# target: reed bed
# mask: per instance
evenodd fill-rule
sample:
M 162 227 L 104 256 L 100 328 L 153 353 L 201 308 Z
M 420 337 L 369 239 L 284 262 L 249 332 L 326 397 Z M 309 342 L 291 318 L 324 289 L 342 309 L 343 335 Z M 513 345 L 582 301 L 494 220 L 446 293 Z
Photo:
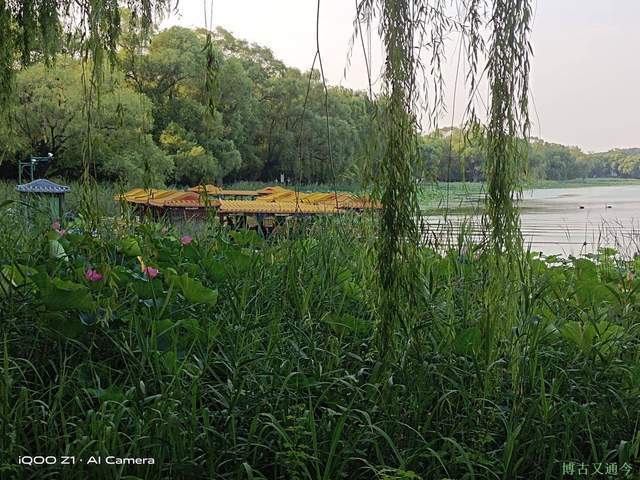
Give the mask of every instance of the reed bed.
M 0 392 L 1 478 L 128 479 L 539 479 L 560 479 L 567 465 L 616 465 L 621 477 L 638 478 L 640 382 L 637 260 L 621 258 L 609 249 L 583 259 L 524 255 L 518 261 L 516 313 L 495 326 L 496 342 L 485 342 L 482 319 L 489 308 L 487 261 L 481 245 L 463 239 L 445 249 L 422 245 L 415 281 L 419 288 L 413 325 L 398 342 L 397 362 L 383 378 L 377 374 L 379 356 L 373 338 L 379 294 L 375 287 L 374 227 L 366 216 L 296 226 L 265 241 L 252 232 L 226 232 L 213 219 L 199 228 L 105 218 L 96 230 L 89 230 L 80 217 L 54 227 L 44 218 L 27 223 L 17 203 L 0 202 L 0 265 L 1 359 Z M 55 465 L 18 465 L 21 456 L 55 456 Z M 153 465 L 104 464 L 106 458 L 153 458 Z M 86 464 L 89 457 L 102 457 L 101 465 Z M 74 465 L 61 465 L 62 457 L 74 457 Z

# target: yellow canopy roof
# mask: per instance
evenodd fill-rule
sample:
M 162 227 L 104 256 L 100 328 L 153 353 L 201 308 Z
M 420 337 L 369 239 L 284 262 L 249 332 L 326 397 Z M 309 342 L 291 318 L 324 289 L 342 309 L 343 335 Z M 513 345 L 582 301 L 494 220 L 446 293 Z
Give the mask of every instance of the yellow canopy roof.
M 177 199 L 165 201 L 162 205 L 158 205 L 167 208 L 216 208 L 220 206 L 220 201 L 216 199 L 206 202 L 202 202 L 202 200 L 198 198 L 198 199 L 183 198 L 181 199 Z
M 132 203 L 137 203 L 144 204 L 149 203 L 150 200 L 159 196 L 166 195 L 167 192 L 173 192 L 169 190 L 149 189 L 135 188 L 121 195 L 115 195 L 114 198 L 116 200 L 123 200 Z
M 260 195 L 268 195 L 273 193 L 277 193 L 285 191 L 291 192 L 291 190 L 278 186 L 269 186 L 271 187 L 266 187 L 256 192 Z
M 261 201 L 268 202 L 292 202 L 294 203 L 302 201 L 306 196 L 304 193 L 287 190 L 280 192 L 275 192 L 271 194 L 262 196 L 258 199 Z
M 313 205 L 301 203 L 289 202 L 264 202 L 259 200 L 255 201 L 241 201 L 221 200 L 220 205 L 219 212 L 223 214 L 294 214 L 328 214 L 337 212 L 336 208 L 326 205 Z
M 370 198 L 366 196 L 360 197 L 352 194 L 344 193 L 338 193 L 337 197 L 333 192 L 324 197 L 317 196 L 319 197 L 311 199 L 317 204 L 336 205 L 336 197 L 339 209 L 351 209 L 380 208 L 379 204 L 373 204 Z M 310 200 L 307 197 L 305 201 Z
M 213 206 L 217 206 L 220 202 L 216 200 L 207 201 L 203 202 L 199 194 L 192 192 L 183 192 L 175 191 L 169 195 L 163 195 L 159 197 L 156 196 L 153 200 L 149 200 L 149 204 L 155 207 L 172 207 L 176 208 L 180 207 L 187 208 Z
M 199 202 L 199 195 L 193 192 L 175 191 L 166 194 L 156 195 L 153 199 L 149 200 L 149 204 L 154 206 L 161 207 L 165 207 L 169 203 L 179 201 L 183 201 L 187 200 L 191 202 Z
M 199 194 L 189 191 L 151 189 L 147 190 L 138 188 L 125 193 L 121 196 L 117 194 L 114 198 L 117 200 L 123 200 L 130 203 L 141 204 L 146 204 L 157 207 L 191 208 L 198 207 L 217 207 L 220 201 L 214 200 L 207 202 L 202 202 Z
M 334 199 L 334 193 L 328 192 L 330 193 L 320 192 L 314 192 L 304 195 L 303 202 L 315 204 L 323 201 L 330 200 Z
M 218 195 L 222 193 L 222 189 L 220 187 L 210 184 L 206 184 L 208 185 L 200 185 L 193 187 L 189 188 L 188 190 L 192 192 L 201 193 L 205 192 L 209 195 Z
M 221 200 L 213 199 L 203 202 L 199 192 L 203 192 L 202 187 L 193 187 L 188 191 L 136 188 L 113 198 L 137 204 L 146 204 L 157 207 L 184 208 L 220 207 L 221 213 L 241 213 L 292 214 L 296 213 L 313 214 L 335 213 L 339 211 L 353 209 L 360 210 L 370 208 L 380 208 L 379 204 L 373 204 L 367 196 L 359 197 L 346 193 L 337 194 L 338 211 L 336 209 L 336 194 L 331 192 L 326 193 L 322 192 L 303 193 L 285 189 L 281 187 L 267 187 L 275 191 L 267 195 L 259 196 L 257 200 L 247 201 Z M 218 191 L 223 198 L 225 195 L 252 196 L 261 192 L 245 190 L 222 190 L 212 185 L 206 185 L 207 193 Z

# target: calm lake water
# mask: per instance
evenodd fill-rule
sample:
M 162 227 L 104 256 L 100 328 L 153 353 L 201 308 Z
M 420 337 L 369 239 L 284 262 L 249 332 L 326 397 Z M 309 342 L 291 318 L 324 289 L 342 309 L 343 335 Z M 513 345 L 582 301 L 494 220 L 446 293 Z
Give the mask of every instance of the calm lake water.
M 540 189 L 524 191 L 521 204 L 521 223 L 523 236 L 528 247 L 534 251 L 541 251 L 546 254 L 578 255 L 597 251 L 598 247 L 614 247 L 626 256 L 631 256 L 640 251 L 640 185 L 627 185 L 625 186 L 604 186 L 557 189 Z M 460 215 L 449 215 L 444 222 L 443 216 L 433 216 L 425 217 L 430 225 L 428 235 L 442 239 L 446 237 L 442 232 L 448 230 L 458 231 L 462 221 L 470 222 L 476 238 L 481 237 L 478 217 L 467 217 Z M 436 233 L 440 229 L 441 234 Z

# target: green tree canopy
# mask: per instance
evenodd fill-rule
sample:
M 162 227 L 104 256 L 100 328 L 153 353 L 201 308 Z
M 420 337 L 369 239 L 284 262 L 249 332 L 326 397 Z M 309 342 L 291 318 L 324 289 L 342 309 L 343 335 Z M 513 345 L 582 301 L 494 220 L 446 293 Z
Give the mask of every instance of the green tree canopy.
M 174 27 L 156 33 L 151 24 L 144 26 L 134 12 L 122 9 L 119 13 L 118 55 L 112 71 L 102 72 L 103 81 L 97 101 L 98 109 L 87 109 L 79 47 L 73 35 L 62 49 L 70 53 L 49 57 L 37 50 L 20 62 L 24 68 L 15 76 L 15 92 L 10 101 L 11 118 L 0 121 L 0 152 L 4 154 L 3 175 L 15 175 L 15 160 L 34 154 L 54 153 L 57 159 L 54 172 L 71 177 L 79 176 L 87 150 L 87 131 L 92 137 L 90 161 L 100 179 L 123 179 L 139 184 L 145 175 L 154 182 L 187 184 L 244 180 L 273 180 L 282 174 L 293 180 L 330 183 L 334 180 L 362 179 L 365 171 L 377 172 L 376 129 L 372 111 L 383 112 L 386 99 L 380 96 L 375 107 L 363 92 L 329 85 L 326 111 L 324 87 L 318 71 L 304 72 L 286 66 L 267 48 L 247 42 L 220 28 L 212 32 L 215 82 L 207 87 L 207 30 Z M 527 178 L 560 180 L 604 176 L 640 177 L 639 153 L 633 149 L 587 154 L 577 149 L 533 138 L 530 142 L 528 160 L 524 167 Z M 418 148 L 420 160 L 415 173 L 425 179 L 445 181 L 484 181 L 486 176 L 486 152 L 481 135 L 471 138 L 459 128 L 446 128 L 420 136 Z M 84 70 L 86 80 L 92 77 L 91 63 Z
M 18 94 L 15 99 L 12 123 L 5 130 L 1 141 L 13 158 L 23 158 L 31 154 L 45 155 L 49 152 L 53 153 L 56 159 L 52 168 L 55 173 L 71 177 L 80 175 L 83 155 L 87 155 L 87 131 L 91 132 L 93 153 L 97 175 L 108 180 L 126 180 L 142 182 L 147 162 L 152 181 L 163 183 L 172 172 L 173 164 L 155 144 L 150 134 L 153 124 L 150 100 L 142 94 L 137 93 L 127 86 L 122 75 L 116 71 L 105 79 L 99 109 L 87 129 L 87 120 L 82 113 L 84 106 L 81 62 L 67 57 L 58 57 L 54 68 L 47 68 L 41 62 L 21 71 L 16 79 Z

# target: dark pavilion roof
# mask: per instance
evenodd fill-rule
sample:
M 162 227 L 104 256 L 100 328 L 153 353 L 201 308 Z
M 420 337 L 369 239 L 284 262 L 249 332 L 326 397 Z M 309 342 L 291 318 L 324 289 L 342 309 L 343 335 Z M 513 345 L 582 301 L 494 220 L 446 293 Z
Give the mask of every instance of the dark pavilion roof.
M 16 190 L 22 193 L 35 193 L 62 194 L 70 192 L 70 187 L 62 185 L 57 184 L 46 179 L 38 179 L 26 184 L 17 185 Z

